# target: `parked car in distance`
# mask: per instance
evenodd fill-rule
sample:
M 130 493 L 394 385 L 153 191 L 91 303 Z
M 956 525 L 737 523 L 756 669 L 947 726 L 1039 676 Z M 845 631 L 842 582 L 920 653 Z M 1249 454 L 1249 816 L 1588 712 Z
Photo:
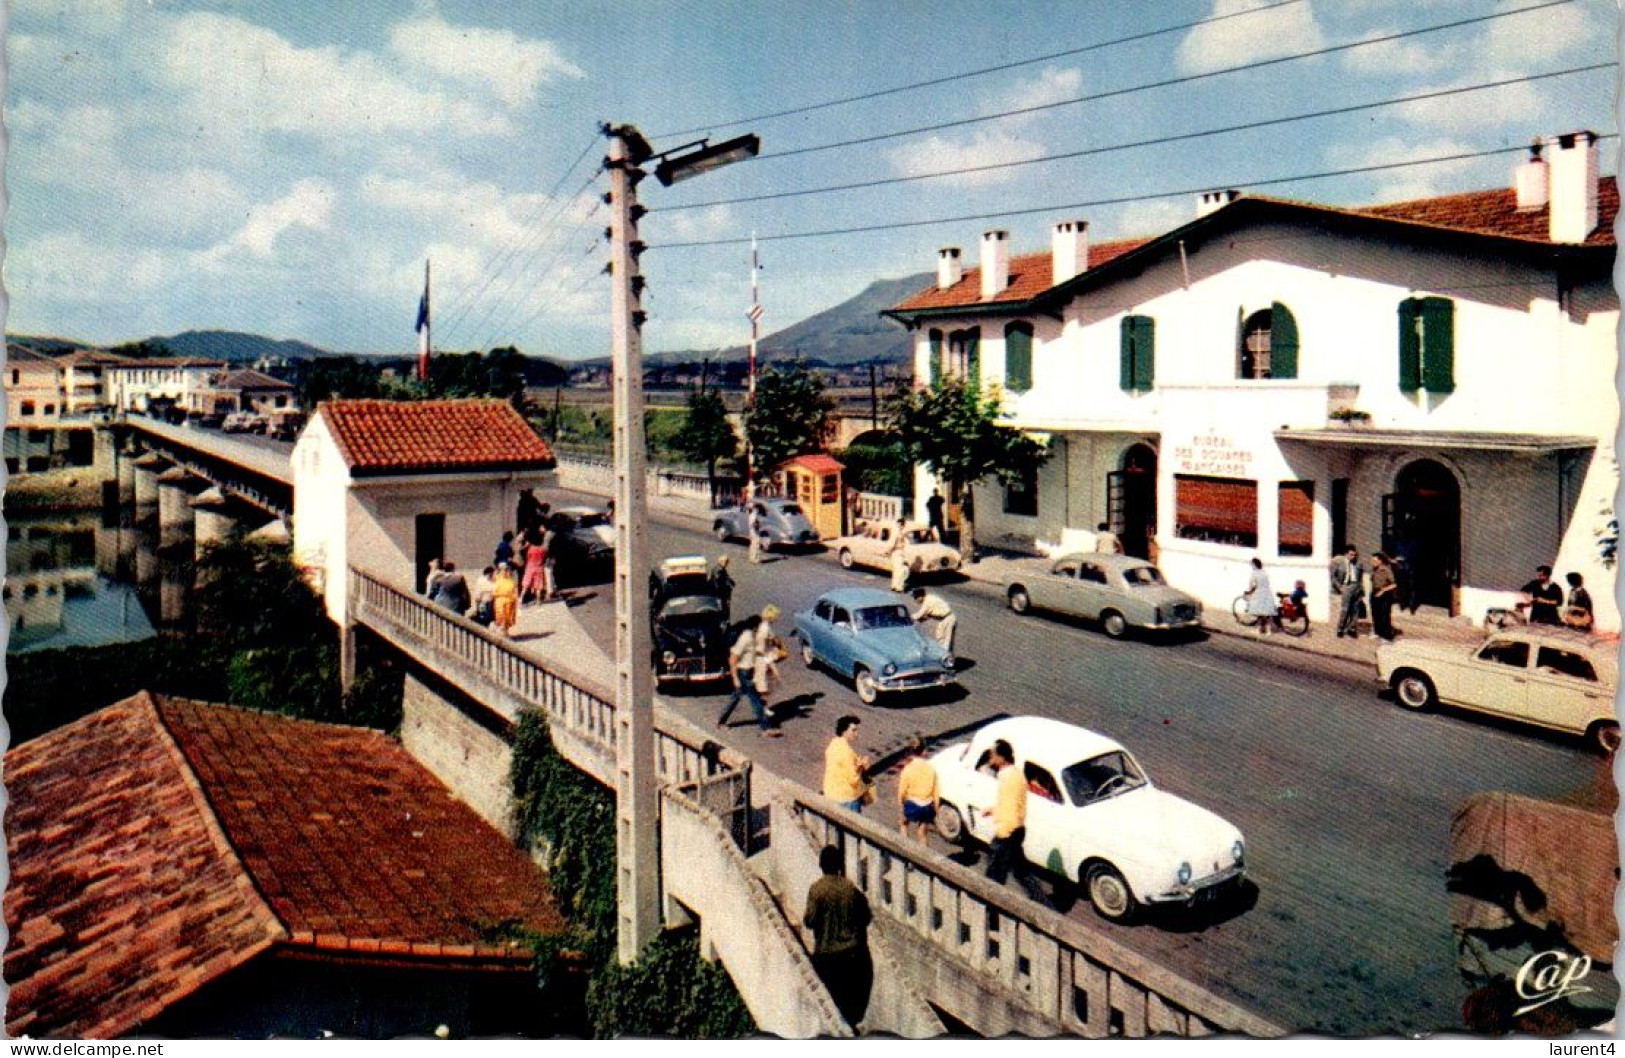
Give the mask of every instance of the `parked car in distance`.
M 266 429 L 266 420 L 256 413 L 239 411 L 230 413 L 225 416 L 220 428 L 226 433 L 264 433 Z
M 946 649 L 918 630 L 907 608 L 894 593 L 868 588 L 840 588 L 823 593 L 810 608 L 794 615 L 794 628 L 803 662 L 809 667 L 820 664 L 851 680 L 861 702 L 872 705 L 881 694 L 950 684 L 956 680 L 956 661 Z
M 555 576 L 559 583 L 581 584 L 612 571 L 615 556 L 613 523 L 608 511 L 584 506 L 555 508 L 550 517 L 550 525 L 555 533 L 550 557 L 555 561 Z
M 1116 639 L 1132 627 L 1160 631 L 1199 627 L 1202 608 L 1198 599 L 1169 585 L 1158 568 L 1137 557 L 1104 553 L 1077 553 L 1056 558 L 1047 571 L 1021 572 L 1007 580 L 1006 593 L 1010 608 L 1018 614 L 1043 609 L 1100 622 L 1103 632 Z
M 727 676 L 729 644 L 727 638 L 729 613 L 712 580 L 707 560 L 702 556 L 679 556 L 663 560 L 650 575 L 652 660 L 657 683 L 713 681 Z
M 1440 703 L 1505 717 L 1557 731 L 1578 734 L 1604 753 L 1614 751 L 1620 743 L 1620 730 L 1614 704 L 1618 683 L 1617 646 L 1578 632 L 1552 626 L 1529 625 L 1492 633 L 1483 643 L 1473 645 L 1408 639 L 1382 644 L 1377 651 L 1378 678 L 1391 689 L 1400 705 L 1413 710 L 1424 710 Z
M 1240 830 L 1216 814 L 1155 786 L 1128 750 L 1105 735 L 1053 719 L 1025 716 L 1000 719 L 977 730 L 971 739 L 946 747 L 931 758 L 938 775 L 941 802 L 937 817 L 937 832 L 952 843 L 993 840 L 993 820 L 982 813 L 994 808 L 997 782 L 990 765 L 992 746 L 1001 739 L 1008 743 L 1028 785 L 1025 854 L 1029 862 L 1080 886 L 1098 914 L 1111 921 L 1129 921 L 1143 905 L 1189 905 L 1212 900 L 1239 883 L 1245 872 L 1245 847 Z
M 307 420 L 305 413 L 301 410 L 293 408 L 278 408 L 267 413 L 267 435 L 277 440 L 289 442 L 296 441 Z
M 762 498 L 718 513 L 714 519 L 713 532 L 717 539 L 724 542 L 733 539 L 749 540 L 751 514 L 758 516 L 766 548 L 793 546 L 814 546 L 819 544 L 820 536 L 796 501 L 782 498 Z
M 859 532 L 832 540 L 828 546 L 836 551 L 841 565 L 848 569 L 860 566 L 889 570 L 891 562 L 890 551 L 894 537 L 899 531 L 896 521 L 873 521 L 861 525 Z M 942 543 L 932 528 L 915 523 L 904 525 L 903 530 L 905 560 L 913 574 L 947 573 L 959 571 L 961 558 L 958 551 Z

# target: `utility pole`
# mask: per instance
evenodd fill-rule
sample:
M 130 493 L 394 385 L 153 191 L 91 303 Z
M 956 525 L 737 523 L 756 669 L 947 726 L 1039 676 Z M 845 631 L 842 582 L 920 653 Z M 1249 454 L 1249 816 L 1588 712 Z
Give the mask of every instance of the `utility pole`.
M 604 128 L 611 142 L 605 166 L 610 178 L 613 412 L 616 653 L 615 708 L 618 958 L 623 965 L 631 963 L 659 930 L 658 806 L 654 744 L 653 697 L 648 594 L 638 580 L 650 569 L 646 544 L 645 445 L 640 293 L 643 283 L 637 267 L 643 244 L 637 240 L 637 221 L 644 211 L 636 203 L 636 185 L 646 175 L 637 167 L 652 154 L 647 143 L 633 125 Z

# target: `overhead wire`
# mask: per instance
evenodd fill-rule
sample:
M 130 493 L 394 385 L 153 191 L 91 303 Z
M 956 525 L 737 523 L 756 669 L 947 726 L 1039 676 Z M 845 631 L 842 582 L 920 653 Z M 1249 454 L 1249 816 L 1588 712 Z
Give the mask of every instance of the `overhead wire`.
M 1186 141 L 1420 102 L 1576 74 L 1618 68 L 1618 62 L 1607 62 L 1496 81 L 1424 92 L 1399 97 L 1217 127 L 1075 150 L 1029 158 L 833 185 L 731 197 L 650 209 L 650 213 L 666 213 L 833 193 L 990 172 Z
M 655 134 L 653 138 L 662 139 L 761 123 L 960 81 L 1096 51 L 1298 4 L 1306 0 L 1275 0 L 1260 6 L 1209 16 L 1204 18 L 1029 58 L 891 87 L 726 121 L 709 123 Z
M 543 283 L 564 255 L 575 243 L 582 230 L 602 210 L 603 202 L 596 202 L 592 209 L 583 214 L 569 231 L 559 239 L 553 254 L 537 272 Z M 522 296 L 511 301 L 503 315 L 492 323 L 486 334 L 486 342 L 492 342 L 505 329 L 524 301 Z M 527 288 L 522 288 L 518 293 L 534 296 L 539 284 L 533 284 Z M 596 239 L 588 247 L 588 252 L 596 248 Z
M 1482 158 L 1527 150 L 1527 145 L 1516 145 L 1409 160 L 1242 181 L 1210 181 L 1201 185 L 1150 193 L 1109 197 L 1083 201 L 934 218 L 774 234 L 757 234 L 757 242 L 771 242 L 917 228 L 939 225 L 1134 203 L 1189 196 L 1220 187 L 1264 187 Z M 650 244 L 649 251 L 749 244 L 750 236 Z M 1599 135 L 1598 141 L 1618 139 L 1618 132 Z

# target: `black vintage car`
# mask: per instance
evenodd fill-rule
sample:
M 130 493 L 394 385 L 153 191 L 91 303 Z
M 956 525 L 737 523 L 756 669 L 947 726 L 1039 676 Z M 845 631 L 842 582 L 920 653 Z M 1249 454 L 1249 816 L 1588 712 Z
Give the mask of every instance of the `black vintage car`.
M 652 659 L 657 682 L 696 682 L 717 680 L 727 677 L 728 646 L 727 635 L 729 616 L 726 603 L 715 589 L 704 557 L 686 556 L 664 560 L 650 575 Z
M 588 507 L 563 507 L 553 512 L 548 524 L 555 534 L 551 546 L 551 557 L 555 563 L 555 577 L 559 585 L 581 585 L 594 583 L 613 577 L 615 551 L 612 519 L 607 511 Z

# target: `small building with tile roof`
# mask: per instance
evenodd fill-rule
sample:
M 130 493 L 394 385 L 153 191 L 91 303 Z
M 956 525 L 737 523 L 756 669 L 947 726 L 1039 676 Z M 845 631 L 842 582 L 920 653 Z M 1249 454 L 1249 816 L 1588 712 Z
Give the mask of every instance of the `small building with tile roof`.
M 104 374 L 107 402 L 120 411 L 146 414 L 167 406 L 178 407 L 188 411 L 213 412 L 215 401 L 212 392 L 214 381 L 227 370 L 227 364 L 222 361 L 185 357 L 151 357 L 104 365 Z
M 99 349 L 83 349 L 56 357 L 55 362 L 60 370 L 65 409 L 72 414 L 93 414 L 112 407 L 113 401 L 108 387 L 107 368 L 132 363 L 131 358 Z
M 10 881 L 5 896 L 8 1035 L 102 1039 L 130 1035 L 235 1037 L 428 1034 L 445 1024 L 456 1036 L 522 1032 L 538 1022 L 533 948 L 510 937 L 559 934 L 564 927 L 542 872 L 384 733 L 142 693 L 11 749 L 5 756 Z
M 293 384 L 255 369 L 246 368 L 227 373 L 215 382 L 214 387 L 219 392 L 230 395 L 234 400 L 238 411 L 266 414 L 275 410 L 293 407 L 296 399 L 296 388 Z
M 1223 191 L 1201 195 L 1192 220 L 1160 235 L 1092 245 L 1082 220 L 1055 225 L 1050 253 L 1011 256 L 1007 232 L 986 233 L 977 267 L 965 269 L 955 248 L 939 252 L 937 282 L 884 313 L 915 332 L 915 383 L 961 376 L 1000 390 L 1004 420 L 1047 443 L 1053 456 L 1015 485 L 986 481 L 974 489 L 977 541 L 1018 550 L 1064 551 L 1104 521 L 1132 554 L 1156 558 L 1170 581 L 1227 609 L 1257 555 L 1281 588 L 1305 579 L 1316 619 L 1329 614 L 1328 566 L 1346 544 L 1407 558 L 1421 605 L 1472 618 L 1513 601 L 1538 564 L 1585 576 L 1603 629 L 1619 628 L 1608 542 L 1613 540 L 1616 331 L 1620 304 L 1611 280 L 1619 196 L 1616 178 L 1599 176 L 1597 137 L 1581 132 L 1542 140 L 1515 169 L 1511 186 L 1352 209 Z M 920 468 L 916 502 L 937 484 Z
M 502 532 L 515 529 L 519 492 L 553 485 L 555 461 L 551 448 L 509 402 L 496 399 L 408 401 L 338 400 L 321 403 L 295 446 L 292 459 L 295 479 L 294 557 L 324 592 L 328 614 L 343 626 L 347 612 L 346 586 L 348 567 L 354 565 L 409 589 L 422 590 L 431 559 L 451 560 L 472 577 L 489 562 Z

